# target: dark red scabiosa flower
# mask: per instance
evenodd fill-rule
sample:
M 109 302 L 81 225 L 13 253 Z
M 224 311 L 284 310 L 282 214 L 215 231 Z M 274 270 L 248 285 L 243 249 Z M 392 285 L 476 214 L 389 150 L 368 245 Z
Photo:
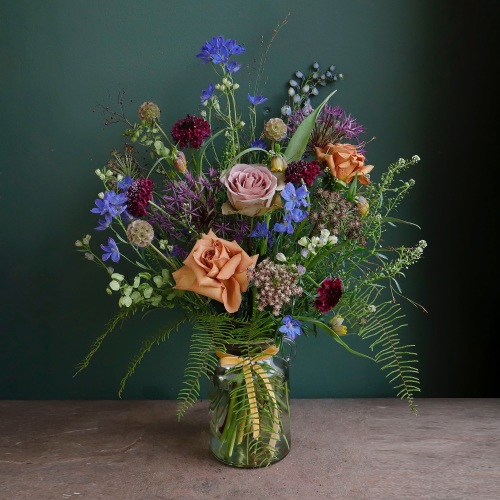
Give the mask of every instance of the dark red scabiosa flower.
M 297 160 L 299 161 L 293 161 L 288 164 L 285 174 L 285 182 L 289 182 L 301 184 L 303 180 L 308 186 L 312 186 L 316 178 L 321 172 L 321 167 L 317 161 Z
M 154 185 L 153 181 L 148 178 L 137 178 L 126 191 L 127 203 L 127 210 L 129 214 L 135 217 L 141 217 L 147 214 L 146 209 L 152 197 L 152 193 Z
M 318 296 L 312 305 L 323 314 L 327 313 L 337 305 L 342 295 L 343 287 L 341 279 L 337 277 L 336 279 L 329 278 L 325 279 L 317 290 Z
M 171 132 L 173 138 L 180 148 L 184 148 L 187 146 L 194 149 L 198 149 L 202 145 L 206 138 L 210 137 L 211 131 L 210 124 L 204 119 L 199 117 L 187 115 L 186 117 L 177 121 L 173 126 Z

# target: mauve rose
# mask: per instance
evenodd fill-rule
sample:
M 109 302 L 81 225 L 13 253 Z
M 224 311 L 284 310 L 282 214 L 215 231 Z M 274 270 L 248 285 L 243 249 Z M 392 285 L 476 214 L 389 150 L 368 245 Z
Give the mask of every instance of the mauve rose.
M 227 189 L 228 198 L 230 203 L 225 203 L 222 207 L 222 211 L 224 215 L 238 213 L 252 217 L 262 215 L 269 211 L 282 206 L 281 202 L 281 198 L 278 192 L 284 188 L 285 184 L 281 176 L 275 173 L 271 172 L 267 166 L 258 164 L 236 164 L 220 177 Z
M 374 167 L 373 165 L 365 165 L 365 156 L 357 152 L 355 146 L 348 144 L 333 144 L 329 143 L 323 148 L 315 147 L 316 159 L 321 162 L 325 162 L 329 168 L 332 175 L 338 179 L 346 183 L 350 183 L 357 174 L 357 179 L 360 184 L 366 185 L 371 184 L 367 175 Z
M 178 270 L 173 272 L 172 275 L 176 283 L 174 289 L 190 291 L 205 296 L 223 303 L 228 313 L 235 313 L 239 308 L 242 301 L 242 292 L 246 292 L 248 288 L 247 270 L 255 265 L 259 255 L 250 256 L 240 247 L 236 241 L 229 241 L 219 238 L 210 230 L 208 234 L 202 234 L 201 239 L 197 241 L 187 258 L 183 261 L 184 266 Z

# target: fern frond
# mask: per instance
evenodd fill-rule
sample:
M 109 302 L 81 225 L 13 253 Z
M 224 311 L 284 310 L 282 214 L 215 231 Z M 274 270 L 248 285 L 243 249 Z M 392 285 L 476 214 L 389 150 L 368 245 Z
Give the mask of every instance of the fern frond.
M 416 354 L 413 349 L 415 345 L 402 345 L 399 335 L 399 330 L 408 325 L 403 322 L 405 316 L 401 311 L 400 305 L 389 300 L 373 307 L 383 290 L 375 287 L 367 290 L 356 297 L 356 304 L 340 312 L 342 316 L 349 319 L 350 324 L 358 328 L 358 335 L 365 340 L 371 340 L 370 348 L 374 353 L 374 359 L 380 366 L 393 389 L 397 391 L 397 396 L 402 399 L 406 399 L 412 412 L 416 414 L 416 406 L 414 402 L 414 393 L 420 391 L 419 386 L 418 369 L 413 365 L 417 363 Z
M 131 312 L 133 315 L 136 311 L 129 308 L 122 308 L 117 315 L 110 320 L 106 326 L 105 330 L 93 343 L 89 352 L 81 362 L 77 364 L 75 375 L 74 373 L 73 378 L 86 368 L 87 368 L 90 363 L 91 359 L 101 346 L 104 341 L 108 335 L 115 329 L 119 322 L 123 322 Z
M 124 390 L 127 381 L 134 372 L 136 368 L 141 362 L 145 355 L 151 350 L 154 345 L 158 345 L 162 342 L 167 341 L 174 329 L 178 330 L 181 324 L 188 320 L 185 317 L 181 317 L 176 320 L 172 321 L 166 328 L 161 330 L 155 335 L 144 341 L 139 352 L 132 360 L 129 364 L 127 371 L 120 383 L 118 394 L 120 398 Z

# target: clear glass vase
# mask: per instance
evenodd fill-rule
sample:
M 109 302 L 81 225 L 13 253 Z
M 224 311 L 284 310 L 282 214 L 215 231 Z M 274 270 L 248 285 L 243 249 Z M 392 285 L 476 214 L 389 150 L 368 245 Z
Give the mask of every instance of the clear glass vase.
M 291 340 L 284 337 L 280 351 L 273 344 L 256 345 L 249 349 L 244 349 L 227 346 L 224 353 L 218 352 L 220 362 L 213 374 L 209 388 L 209 417 L 211 438 L 210 450 L 218 460 L 230 466 L 246 468 L 255 468 L 268 466 L 282 459 L 289 453 L 291 447 L 289 380 L 290 363 L 295 354 L 295 343 Z

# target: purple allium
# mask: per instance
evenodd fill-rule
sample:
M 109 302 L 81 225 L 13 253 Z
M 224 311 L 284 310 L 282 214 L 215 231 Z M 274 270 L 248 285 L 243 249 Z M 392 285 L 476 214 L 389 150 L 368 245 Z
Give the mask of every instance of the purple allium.
M 247 95 L 247 99 L 249 100 L 252 105 L 256 106 L 261 104 L 267 101 L 269 99 L 262 95 L 258 95 L 252 96 L 248 93 Z
M 284 325 L 279 328 L 280 332 L 286 334 L 290 339 L 294 340 L 297 336 L 302 334 L 301 326 L 301 322 L 297 319 L 293 319 L 291 315 L 287 315 L 283 317 L 282 324 Z
M 314 147 L 324 147 L 329 143 L 335 144 L 344 140 L 357 141 L 357 149 L 361 151 L 365 143 L 360 141 L 359 136 L 365 131 L 364 127 L 344 111 L 341 107 L 325 105 L 320 112 L 316 120 L 315 124 L 308 141 L 306 152 L 310 153 L 314 152 Z M 298 109 L 289 116 L 287 126 L 290 134 L 294 133 L 305 118 L 310 114 L 308 110 Z
M 201 51 L 195 56 L 201 59 L 204 63 L 223 64 L 227 63 L 231 55 L 236 55 L 240 54 L 246 50 L 243 46 L 237 44 L 234 39 L 226 39 L 221 36 L 213 37 L 211 41 L 206 41 L 201 48 Z
M 113 238 L 109 237 L 108 240 L 108 245 L 106 246 L 103 244 L 100 245 L 102 250 L 105 252 L 102 257 L 102 261 L 107 261 L 110 257 L 113 262 L 118 263 L 120 259 L 120 253 L 116 243 Z
M 131 185 L 126 192 L 127 202 L 127 212 L 134 217 L 141 217 L 147 214 L 147 210 L 146 209 L 151 199 L 154 186 L 154 184 L 152 180 L 148 178 L 138 178 Z
M 325 279 L 317 290 L 318 296 L 312 305 L 323 314 L 325 314 L 335 307 L 338 303 L 342 295 L 343 287 L 341 279 L 337 277 L 334 279 L 329 278 Z
M 173 126 L 171 132 L 173 139 L 181 149 L 189 146 L 190 148 L 197 149 L 202 145 L 206 138 L 210 137 L 211 131 L 209 122 L 202 118 L 188 115 L 186 117 L 177 121 Z
M 300 184 L 303 182 L 309 186 L 312 186 L 317 176 L 321 174 L 321 168 L 317 161 L 297 160 L 299 161 L 293 161 L 289 163 L 285 172 L 285 182 L 290 182 Z
M 195 177 L 187 170 L 182 180 L 166 180 L 162 197 L 154 201 L 163 209 L 149 216 L 148 221 L 160 230 L 159 239 L 164 237 L 170 241 L 177 241 L 177 245 L 191 249 L 192 245 L 192 231 L 198 234 L 207 233 L 211 229 L 220 237 L 227 240 L 236 240 L 239 244 L 247 237 L 250 231 L 250 223 L 249 218 L 241 219 L 231 216 L 223 216 L 218 208 L 218 201 L 225 196 L 226 188 L 220 181 L 220 173 L 214 169 L 210 169 L 208 173 Z
M 201 93 L 200 99 L 201 103 L 203 103 L 209 100 L 212 96 L 214 92 L 214 84 L 211 83 L 207 89 L 202 90 L 202 95 Z

